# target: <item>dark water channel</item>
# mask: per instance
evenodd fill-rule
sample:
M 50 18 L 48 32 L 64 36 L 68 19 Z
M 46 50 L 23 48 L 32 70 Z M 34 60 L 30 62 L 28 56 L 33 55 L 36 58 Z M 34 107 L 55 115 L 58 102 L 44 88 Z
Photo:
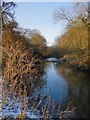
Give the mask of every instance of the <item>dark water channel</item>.
M 69 98 L 70 98 L 72 102 L 76 109 L 77 116 L 83 118 L 87 118 L 88 116 L 88 80 L 89 78 L 87 76 L 87 72 L 85 72 L 79 71 L 65 65 L 65 64 L 58 62 L 50 62 L 50 61 L 46 63 L 44 71 L 44 75 L 41 77 L 43 77 L 43 81 L 45 81 L 45 83 L 43 87 L 39 89 L 36 89 L 36 93 L 43 95 L 41 96 L 46 95 L 48 95 L 46 96 L 50 95 L 52 101 L 56 101 L 54 102 L 58 104 L 61 103 L 59 104 L 63 107 L 62 108 L 66 106 L 68 103 Z

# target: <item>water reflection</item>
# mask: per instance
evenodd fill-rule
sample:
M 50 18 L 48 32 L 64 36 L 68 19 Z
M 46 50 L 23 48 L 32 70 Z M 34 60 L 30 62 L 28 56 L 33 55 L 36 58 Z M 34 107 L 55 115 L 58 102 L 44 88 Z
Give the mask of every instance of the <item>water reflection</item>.
M 59 104 L 60 102 L 60 105 L 62 108 L 66 106 L 68 102 L 68 101 L 70 97 L 73 103 L 76 108 L 76 110 L 78 117 L 83 117 L 83 118 L 88 116 L 88 80 L 87 73 L 78 71 L 71 68 L 61 63 L 53 62 L 44 62 L 39 66 L 39 70 L 38 68 L 40 74 L 38 75 L 37 79 L 33 80 L 34 81 L 28 80 L 29 81 L 25 80 L 21 82 L 25 82 L 21 84 L 24 85 L 19 89 L 22 89 L 22 98 L 23 98 L 21 102 L 24 103 L 25 93 L 24 91 L 26 90 L 28 98 L 28 100 L 27 105 L 29 109 L 32 106 L 33 102 L 35 99 L 35 97 L 40 96 L 45 97 L 50 96 L 51 100 L 52 101 L 50 102 L 55 101 L 56 104 Z M 20 112 L 20 105 L 18 102 L 19 100 L 17 94 L 15 97 L 15 91 L 18 92 L 18 89 L 15 88 L 15 90 L 13 90 L 13 93 L 10 99 L 9 100 L 9 96 L 8 96 L 7 101 L 9 101 L 13 104 L 9 104 L 11 105 L 11 107 L 15 108 L 16 107 L 17 111 L 16 113 L 14 108 L 14 113 L 14 114 Z M 3 113 L 7 111 L 7 106 L 6 108 L 3 104 L 4 111 Z M 24 86 L 25 84 L 26 88 L 24 90 Z M 8 106 L 7 102 L 6 105 Z M 11 114 L 10 113 L 6 112 L 9 114 Z M 11 111 L 12 115 L 13 113 Z M 18 86 L 19 88 L 19 83 Z M 8 93 L 6 94 L 9 95 Z M 12 102 L 11 100 L 12 98 Z M 4 102 L 6 102 L 5 100 Z M 4 96 L 3 97 L 4 99 Z
M 66 100 L 67 102 L 68 94 L 68 84 L 65 80 L 61 74 L 59 74 L 58 70 L 57 72 L 56 64 L 54 63 L 47 63 L 45 71 L 46 71 L 46 76 L 45 74 L 44 78 L 47 82 L 45 83 L 47 84 L 46 87 L 49 88 L 50 92 L 51 99 L 54 100 L 56 100 L 54 101 L 59 103 L 60 101 L 60 104 L 63 104 L 61 105 L 65 104 Z
M 48 91 L 52 101 L 53 99 L 56 103 L 60 103 L 60 104 L 63 108 L 66 104 L 67 105 L 69 98 L 71 99 L 75 107 L 76 107 L 77 117 L 85 118 L 88 117 L 88 80 L 89 78 L 87 76 L 87 72 L 78 71 L 62 63 L 58 62 L 58 63 L 47 62 L 44 72 L 46 73 L 43 76 L 45 82 L 46 80 L 46 83 L 42 89 L 38 90 L 37 89 L 37 93 L 44 95 L 48 95 Z
M 78 117 L 83 117 L 81 118 L 88 117 L 88 79 L 89 79 L 87 75 L 87 72 L 81 72 L 71 68 L 63 64 L 57 64 L 57 68 L 58 72 L 62 75 L 67 82 L 68 82 L 69 89 L 68 93 L 69 91 L 69 96 L 72 100 L 72 101 L 76 107 Z

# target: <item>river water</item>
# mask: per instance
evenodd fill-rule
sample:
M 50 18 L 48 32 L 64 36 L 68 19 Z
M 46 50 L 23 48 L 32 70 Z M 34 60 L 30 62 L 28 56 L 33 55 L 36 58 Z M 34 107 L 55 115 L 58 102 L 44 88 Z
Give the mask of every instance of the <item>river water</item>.
M 88 79 L 87 74 L 86 72 L 78 71 L 70 67 L 69 67 L 62 63 L 58 62 L 47 62 L 45 66 L 44 73 L 42 76 L 44 78 L 41 80 L 45 81 L 45 83 L 43 87 L 39 89 L 35 90 L 40 94 L 45 95 L 50 95 L 52 101 L 55 101 L 56 104 L 61 103 L 59 104 L 63 107 L 62 108 L 66 106 L 68 103 L 69 99 L 71 100 L 73 104 L 76 109 L 76 111 L 77 117 L 86 118 L 88 117 L 88 81 L 89 77 Z
M 66 107 L 68 104 L 69 100 L 71 100 L 73 105 L 76 109 L 76 113 L 77 117 L 83 118 L 87 118 L 88 116 L 88 83 L 89 79 L 87 75 L 87 72 L 83 71 L 76 70 L 59 61 L 56 60 L 52 61 L 53 60 L 46 62 L 41 63 L 43 64 L 40 70 L 42 69 L 42 74 L 37 80 L 35 86 L 33 90 L 33 94 L 34 96 L 39 95 L 44 97 L 45 96 L 50 96 L 51 102 L 55 101 L 55 104 L 60 105 L 62 109 L 66 109 Z M 18 103 L 17 101 L 17 106 L 16 111 L 14 111 L 10 113 L 10 111 L 8 112 L 7 107 L 6 105 L 4 108 L 4 109 L 3 113 L 9 113 L 7 115 L 11 114 L 12 115 L 16 113 L 16 115 L 18 114 L 20 110 L 19 111 Z M 28 87 L 29 86 L 29 83 L 27 87 L 28 89 L 28 91 L 30 91 Z M 18 107 L 18 111 L 17 109 Z

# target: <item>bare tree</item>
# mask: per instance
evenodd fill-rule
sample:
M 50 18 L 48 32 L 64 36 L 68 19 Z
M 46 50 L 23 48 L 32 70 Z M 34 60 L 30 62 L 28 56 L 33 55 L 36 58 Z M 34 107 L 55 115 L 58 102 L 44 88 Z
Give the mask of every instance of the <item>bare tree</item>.
M 16 5 L 15 3 L 11 2 L 4 2 L 4 0 L 1 4 L 1 15 L 3 24 L 4 23 L 9 21 L 7 20 L 14 20 L 14 16 L 15 12 L 14 9 Z
M 89 9 L 90 3 L 83 3 L 75 2 L 77 3 L 72 3 L 73 5 L 72 10 L 70 7 L 70 11 L 68 8 L 68 10 L 64 8 L 60 8 L 56 10 L 55 9 L 54 15 L 55 16 L 53 16 L 55 21 L 57 22 L 61 20 L 67 21 L 68 24 L 71 25 L 69 24 L 74 25 L 80 22 L 81 22 L 86 26 L 90 25 L 89 24 L 88 16 L 90 15 L 90 10 Z

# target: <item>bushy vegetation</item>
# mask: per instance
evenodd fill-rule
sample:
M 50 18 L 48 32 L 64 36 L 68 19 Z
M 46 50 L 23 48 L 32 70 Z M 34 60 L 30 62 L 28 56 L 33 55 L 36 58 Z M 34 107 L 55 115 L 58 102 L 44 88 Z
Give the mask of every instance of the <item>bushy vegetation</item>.
M 3 79 L 10 81 L 27 79 L 33 79 L 39 75 L 38 70 L 39 65 L 41 61 L 41 56 L 44 56 L 42 51 L 44 51 L 43 49 L 45 48 L 46 44 L 46 40 L 38 33 L 34 33 L 30 35 L 26 35 L 29 33 L 29 30 L 24 30 L 22 27 L 21 29 L 15 20 L 14 17 L 14 11 L 13 13 L 11 12 L 15 10 L 14 9 L 15 5 L 13 2 L 9 2 L 7 3 L 3 2 L 2 5 L 2 27 L 3 31 L 2 36 L 2 49 L 3 57 L 2 55 L 3 63 Z
M 12 2 L 3 2 L 1 7 L 2 9 L 2 15 L 1 13 L 2 21 L 2 70 L 3 94 L 2 92 L 3 98 L 2 100 L 4 104 L 7 100 L 9 105 L 10 101 L 12 100 L 14 95 L 16 98 L 14 99 L 19 99 L 20 107 L 20 116 L 17 117 L 21 118 L 23 116 L 27 115 L 25 114 L 27 107 L 28 100 L 28 96 L 32 97 L 32 92 L 34 88 L 32 88 L 33 84 L 35 84 L 35 79 L 43 72 L 42 68 L 45 66 L 40 64 L 43 58 L 50 57 L 56 57 L 61 58 L 65 61 L 71 65 L 73 65 L 81 67 L 87 69 L 89 63 L 88 60 L 88 40 L 87 42 L 88 36 L 88 23 L 87 16 L 83 17 L 81 13 L 77 16 L 76 16 L 74 20 L 71 19 L 67 17 L 66 18 L 64 13 L 59 15 L 63 15 L 63 17 L 59 17 L 59 18 L 64 20 L 64 19 L 68 21 L 68 26 L 65 33 L 62 36 L 58 37 L 58 40 L 56 46 L 51 47 L 47 47 L 45 38 L 37 31 L 32 32 L 32 30 L 25 30 L 22 28 L 20 28 L 14 17 L 14 10 L 15 4 Z M 54 110 L 58 111 L 59 114 L 58 119 L 61 115 L 63 118 L 63 113 L 65 112 L 65 116 L 69 112 L 67 111 L 72 112 L 73 108 L 71 105 L 67 107 L 67 110 L 63 112 L 63 111 L 60 110 L 60 106 L 59 105 L 56 109 L 55 107 L 55 103 L 53 103 L 50 110 L 49 102 L 46 102 L 43 106 L 42 104 L 42 109 L 41 114 L 42 118 L 49 119 L 50 115 L 55 117 L 54 114 Z M 37 104 L 37 100 L 35 101 L 31 101 L 31 106 L 35 111 L 37 107 L 38 109 L 38 105 L 40 105 L 42 101 L 41 96 Z M 9 98 L 9 102 L 7 99 L 7 96 Z M 85 15 L 87 14 L 84 11 Z M 1 61 L 0 59 L 0 63 L 1 65 Z
M 68 63 L 78 66 L 88 68 L 88 63 L 87 65 L 88 59 L 88 30 L 84 28 L 82 30 L 82 26 L 81 28 L 79 28 L 76 26 L 70 28 L 63 34 L 65 35 L 62 35 L 59 39 L 57 44 L 57 48 L 59 52 L 60 57 L 64 57 L 62 58 L 68 62 Z
M 38 56 L 45 57 L 47 56 L 46 52 L 47 54 L 46 50 L 47 52 L 47 47 L 45 38 L 38 33 L 33 33 L 31 36 L 30 43 L 34 49 L 35 54 L 36 53 L 40 55 Z
M 75 3 L 74 7 L 72 9 L 72 13 L 70 14 L 66 14 L 66 11 L 63 9 L 57 10 L 57 11 L 54 16 L 57 21 L 63 20 L 67 22 L 66 30 L 63 34 L 62 36 L 59 36 L 56 44 L 56 48 L 55 48 L 57 51 L 58 57 L 60 57 L 65 61 L 71 65 L 73 65 L 81 68 L 82 69 L 88 69 L 88 68 L 90 65 L 90 61 L 88 61 L 90 56 L 89 57 L 88 50 L 88 45 L 89 39 L 88 32 L 90 25 L 89 27 L 89 23 L 88 16 L 90 12 L 88 8 L 89 3 Z M 73 13 L 74 11 L 74 15 Z
M 2 76 L 3 88 L 2 99 L 3 103 L 7 102 L 11 101 L 13 96 L 18 97 L 20 104 L 20 109 L 21 113 L 19 114 L 22 114 L 22 108 L 23 110 L 22 101 L 22 97 L 24 100 L 24 113 L 26 109 L 26 106 L 27 96 L 31 93 L 31 87 L 33 83 L 33 80 L 37 78 L 43 71 L 42 70 L 40 71 L 41 56 L 40 58 L 41 50 L 40 52 L 38 47 L 36 51 L 35 49 L 37 48 L 32 44 L 31 44 L 30 40 L 26 34 L 25 35 L 22 28 L 20 32 L 19 29 L 19 27 L 17 23 L 14 18 L 14 12 L 12 13 L 14 10 L 15 4 L 12 2 L 6 2 L 8 3 L 3 2 L 2 5 L 2 43 L 2 62 L 3 60 L 2 67 Z M 40 38 L 36 38 L 36 41 L 38 41 L 38 39 L 41 41 L 45 38 L 41 37 L 42 36 L 38 34 L 39 37 Z M 7 98 L 7 97 L 11 99 L 8 101 Z M 10 104 L 9 102 L 8 105 Z M 32 40 L 32 37 L 31 38 Z M 30 90 L 30 93 L 29 92 Z

